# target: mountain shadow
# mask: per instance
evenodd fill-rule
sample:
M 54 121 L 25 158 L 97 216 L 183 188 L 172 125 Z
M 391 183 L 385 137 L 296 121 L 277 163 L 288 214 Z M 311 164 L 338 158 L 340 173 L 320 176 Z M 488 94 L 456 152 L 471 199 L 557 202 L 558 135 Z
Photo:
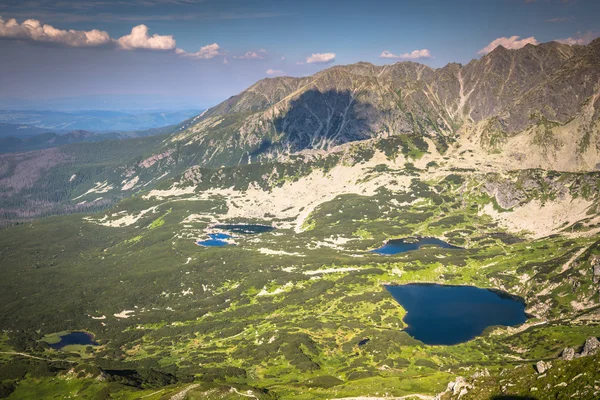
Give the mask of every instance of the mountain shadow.
M 347 90 L 342 91 L 334 90 L 321 91 L 312 89 L 303 93 L 296 99 L 291 102 L 286 113 L 274 119 L 274 125 L 276 132 L 276 138 L 266 147 L 264 141 L 261 146 L 262 150 L 277 151 L 298 151 L 306 149 L 328 149 L 334 146 L 353 141 L 368 139 L 374 136 L 372 123 L 374 114 L 381 113 L 371 104 L 363 102 L 357 99 L 358 94 Z

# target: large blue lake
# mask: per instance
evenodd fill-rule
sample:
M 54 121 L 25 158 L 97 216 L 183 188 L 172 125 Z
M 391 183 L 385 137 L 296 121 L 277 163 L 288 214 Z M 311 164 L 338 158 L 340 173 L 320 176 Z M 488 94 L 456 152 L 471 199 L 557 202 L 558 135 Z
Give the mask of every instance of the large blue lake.
M 424 246 L 428 246 L 449 249 L 461 249 L 460 247 L 454 246 L 442 240 L 431 237 L 415 237 L 417 238 L 394 239 L 390 240 L 381 247 L 372 251 L 372 252 L 385 255 L 399 254 L 404 252 L 416 250 Z
M 94 346 L 98 344 L 93 340 L 93 336 L 91 334 L 84 332 L 72 332 L 67 334 L 60 337 L 61 340 L 59 342 L 50 344 L 49 346 L 54 349 L 60 349 L 66 346 L 71 345 L 90 345 Z
M 432 284 L 408 284 L 397 286 L 386 286 L 386 288 L 407 312 L 403 320 L 408 325 L 405 331 L 414 338 L 428 345 L 452 345 L 468 341 L 482 334 L 487 327 L 500 325 L 505 326 L 512 326 L 524 323 L 527 319 L 525 312 L 525 304 L 515 298 L 491 290 L 468 286 L 455 286 Z

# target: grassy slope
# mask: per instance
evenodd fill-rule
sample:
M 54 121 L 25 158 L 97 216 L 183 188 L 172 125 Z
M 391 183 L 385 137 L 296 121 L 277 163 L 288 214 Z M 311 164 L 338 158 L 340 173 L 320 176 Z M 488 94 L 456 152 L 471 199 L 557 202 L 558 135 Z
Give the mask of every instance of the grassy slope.
M 10 338 L 3 347 L 41 356 L 94 364 L 106 369 L 154 369 L 178 376 L 180 384 L 173 387 L 147 383 L 138 385 L 100 382 L 93 379 L 56 379 L 60 369 L 68 369 L 71 364 L 60 363 L 55 372 L 27 374 L 12 395 L 16 398 L 43 393 L 76 393 L 92 397 L 111 390 L 124 398 L 154 393 L 154 399 L 183 388 L 188 375 L 204 381 L 222 382 L 215 390 L 201 385 L 188 394 L 227 391 L 231 385 L 267 388 L 271 396 L 286 398 L 323 398 L 382 393 L 393 395 L 441 392 L 453 376 L 486 367 L 493 372 L 557 355 L 566 345 L 579 346 L 588 336 L 600 334 L 598 325 L 574 323 L 571 301 L 597 297 L 591 283 L 587 258 L 591 252 L 600 252 L 595 237 L 572 239 L 558 236 L 532 241 L 506 232 L 477 210 L 490 199 L 470 189 L 465 194 L 461 188 L 470 187 L 468 174 L 458 174 L 433 182 L 415 181 L 408 192 L 379 191 L 376 196 L 344 195 L 321 205 L 307 218 L 310 230 L 297 234 L 286 229 L 238 239 L 238 246 L 226 248 L 198 248 L 193 240 L 202 236 L 209 221 L 181 222 L 191 214 L 222 214 L 226 209 L 221 199 L 201 201 L 165 201 L 128 228 L 103 227 L 83 220 L 81 216 L 53 217 L 4 230 L 0 240 L 1 278 L 0 323 Z M 401 331 L 403 311 L 382 287 L 383 283 L 398 282 L 429 281 L 503 288 L 526 299 L 530 306 L 550 300 L 549 322 L 518 333 L 503 329 L 457 346 L 424 346 Z M 389 238 L 414 234 L 442 236 L 467 250 L 426 249 L 402 255 L 384 257 L 366 252 Z M 78 345 L 59 353 L 39 345 L 41 336 L 65 330 L 86 330 L 94 333 L 102 345 L 90 352 Z M 158 203 L 136 196 L 120 203 L 114 211 L 142 211 Z M 582 247 L 591 247 L 571 270 L 560 272 L 569 256 Z M 328 237 L 354 238 L 339 249 L 326 246 Z M 326 268 L 350 268 L 345 272 L 310 275 L 304 273 Z M 263 248 L 302 255 L 267 255 L 258 251 Z M 112 315 L 123 310 L 135 310 L 129 319 L 119 319 Z M 559 283 L 543 297 L 535 296 L 553 282 Z M 22 360 L 23 356 L 3 355 L 4 362 Z M 356 344 L 366 336 L 372 340 L 360 349 Z M 413 195 L 426 200 L 409 203 Z M 532 278 L 522 283 L 523 273 Z

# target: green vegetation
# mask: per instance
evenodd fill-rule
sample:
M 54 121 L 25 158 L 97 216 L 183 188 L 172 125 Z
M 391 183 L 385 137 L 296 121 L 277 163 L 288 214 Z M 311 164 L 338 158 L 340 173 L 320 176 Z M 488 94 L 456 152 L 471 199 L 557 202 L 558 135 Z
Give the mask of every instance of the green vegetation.
M 444 392 L 448 382 L 486 370 L 464 398 L 508 397 L 583 398 L 598 386 L 597 356 L 565 361 L 555 359 L 567 345 L 579 348 L 587 338 L 599 336 L 600 172 L 591 172 L 597 135 L 597 107 L 590 99 L 600 41 L 576 48 L 556 43 L 507 52 L 501 48 L 466 66 L 455 64 L 434 70 L 415 64 L 335 66 L 312 77 L 266 79 L 180 126 L 175 133 L 126 140 L 71 144 L 30 153 L 0 154 L 0 398 L 171 399 L 222 399 L 243 397 L 261 399 L 326 399 L 359 396 L 393 397 Z M 426 346 L 403 331 L 405 311 L 384 289 L 384 285 L 427 282 L 499 289 L 524 300 L 532 319 L 520 327 L 490 327 L 478 338 L 452 346 Z M 233 244 L 221 248 L 196 246 L 196 241 L 214 230 L 215 223 L 254 223 L 274 225 L 279 229 L 255 235 L 234 235 Z M 461 249 L 426 248 L 387 257 L 370 252 L 392 238 L 435 236 Z M 61 334 L 76 331 L 92 332 L 98 346 L 70 345 L 59 350 L 51 349 Z M 533 363 L 551 360 L 555 366 L 544 376 L 534 374 Z M 550 156 L 573 148 L 577 166 Z M 529 166 L 561 166 L 566 172 L 506 165 L 522 161 Z M 566 140 L 570 126 L 578 127 L 576 143 Z M 445 156 L 435 159 L 433 146 Z M 509 141 L 524 148 L 507 149 Z M 479 143 L 488 154 L 477 154 Z
M 481 193 L 479 182 L 465 172 L 455 172 L 433 181 L 422 181 L 410 171 L 385 171 L 413 179 L 407 191 L 378 190 L 372 197 L 346 193 L 319 205 L 304 222 L 302 233 L 286 229 L 236 238 L 237 245 L 224 248 L 200 248 L 193 243 L 207 228 L 211 219 L 185 220 L 189 215 L 222 215 L 226 210 L 222 199 L 183 201 L 175 198 L 157 203 L 140 195 L 121 201 L 111 212 L 133 214 L 156 206 L 132 225 L 118 228 L 98 225 L 77 215 L 53 217 L 5 229 L 0 238 L 1 275 L 0 324 L 6 330 L 1 341 L 2 393 L 15 397 L 49 395 L 101 398 L 108 396 L 160 398 L 189 388 L 188 398 L 201 398 L 250 391 L 259 398 L 328 398 L 380 393 L 399 396 L 415 393 L 438 393 L 457 375 L 487 367 L 494 373 L 557 355 L 566 346 L 580 346 L 587 336 L 600 336 L 600 328 L 593 324 L 572 324 L 573 319 L 592 315 L 597 304 L 597 290 L 590 279 L 590 256 L 600 253 L 598 238 L 553 236 L 535 240 L 509 233 L 479 211 L 494 198 Z M 434 282 L 503 288 L 525 299 L 530 309 L 546 305 L 545 317 L 553 322 L 514 332 L 506 328 L 492 329 L 476 340 L 453 346 L 426 346 L 402 332 L 404 311 L 382 287 L 383 283 Z M 429 248 L 387 257 L 367 252 L 391 238 L 415 235 L 443 237 L 465 250 Z M 48 347 L 62 332 L 76 330 L 92 331 L 99 347 L 71 346 L 56 351 Z M 598 184 L 597 174 L 556 174 L 555 178 L 587 198 L 596 198 L 591 188 Z M 218 172 L 224 188 L 235 173 L 240 187 L 247 187 L 260 172 L 233 167 Z M 527 199 L 550 198 L 555 186 L 547 183 L 550 173 L 545 173 L 538 190 L 532 184 L 515 186 L 528 193 Z M 539 172 L 523 171 L 510 178 L 518 182 L 531 182 Z M 573 255 L 579 254 L 572 268 L 562 269 Z M 261 252 L 262 247 L 282 252 L 274 255 Z M 10 373 L 17 362 L 24 374 Z M 591 306 L 582 310 L 572 304 L 585 303 Z M 366 346 L 357 346 L 365 337 L 370 339 Z M 332 238 L 348 238 L 335 244 Z M 491 174 L 488 180 L 501 182 Z

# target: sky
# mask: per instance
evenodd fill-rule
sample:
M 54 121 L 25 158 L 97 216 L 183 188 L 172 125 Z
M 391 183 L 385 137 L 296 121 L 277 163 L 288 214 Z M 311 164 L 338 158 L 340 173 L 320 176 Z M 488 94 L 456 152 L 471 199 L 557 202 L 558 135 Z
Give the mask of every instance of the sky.
M 450 62 L 466 63 L 485 54 L 498 45 L 513 48 L 555 40 L 570 44 L 586 44 L 600 34 L 600 1 L 592 0 L 318 0 L 0 0 L 0 106 L 5 108 L 23 101 L 52 103 L 57 98 L 115 99 L 120 96 L 129 99 L 149 98 L 153 108 L 170 105 L 204 108 L 219 103 L 263 78 L 279 76 L 306 76 L 331 66 L 365 61 L 380 65 L 410 60 L 438 68 Z

